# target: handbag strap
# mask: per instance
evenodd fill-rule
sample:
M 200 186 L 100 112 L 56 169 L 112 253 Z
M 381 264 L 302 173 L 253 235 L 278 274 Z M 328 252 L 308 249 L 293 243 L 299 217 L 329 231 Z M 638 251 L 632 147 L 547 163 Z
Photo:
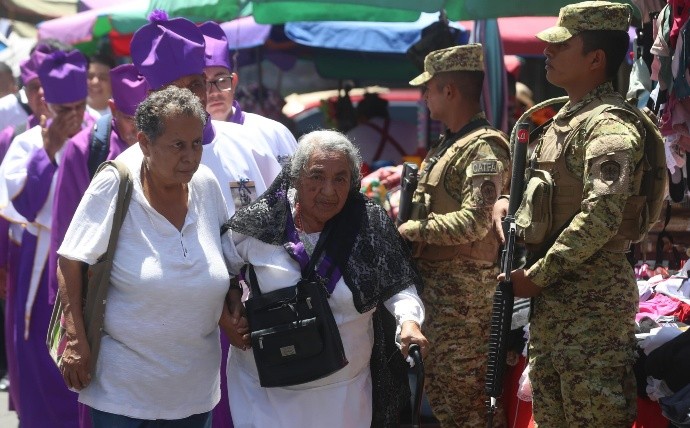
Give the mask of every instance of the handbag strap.
M 91 347 L 90 372 L 93 375 L 100 348 L 100 339 L 104 318 L 106 299 L 110 282 L 112 263 L 108 269 L 103 272 L 101 277 L 96 280 L 97 276 L 90 278 L 82 284 L 83 294 L 86 298 L 84 306 L 84 316 L 87 338 Z M 131 174 L 128 168 L 122 162 L 110 160 L 102 163 L 96 172 L 97 174 L 109 165 L 117 169 L 120 179 L 118 192 L 111 230 L 107 250 L 98 260 L 112 262 L 114 255 L 119 234 L 130 202 L 133 185 Z
M 314 249 L 309 259 L 309 263 L 307 265 L 302 271 L 302 279 L 310 279 L 314 274 L 317 261 L 318 262 L 323 251 L 328 237 L 333 227 L 333 222 L 328 222 L 320 236 Z M 252 264 L 248 264 L 249 288 L 253 296 L 259 296 L 262 294 L 260 289 L 254 268 Z
M 106 260 L 112 260 L 116 247 L 120 230 L 125 218 L 131 198 L 133 183 L 129 168 L 120 161 L 115 160 L 111 160 L 102 163 L 96 171 L 97 174 L 108 166 L 116 168 L 120 177 L 117 202 L 113 218 L 113 222 L 108 245 L 106 252 L 102 257 Z

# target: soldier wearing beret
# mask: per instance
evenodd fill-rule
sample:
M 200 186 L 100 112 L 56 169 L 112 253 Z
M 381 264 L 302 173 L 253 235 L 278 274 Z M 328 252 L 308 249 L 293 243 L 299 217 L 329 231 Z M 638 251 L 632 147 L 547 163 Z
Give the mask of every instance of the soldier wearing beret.
M 536 35 L 545 42 L 546 75 L 549 82 L 566 90 L 569 99 L 539 139 L 531 163 L 536 165 L 531 177 L 550 177 L 553 181 L 551 202 L 541 205 L 535 203 L 542 196 L 529 184 L 516 215 L 519 231 L 530 249 L 527 268 L 514 271 L 511 276 L 516 296 L 534 297 L 530 328 L 529 364 L 533 393 L 533 417 L 540 427 L 629 427 L 635 417 L 635 380 L 632 372 L 634 341 L 634 318 L 637 311 L 638 293 L 633 272 L 625 256 L 631 242 L 624 238 L 629 219 L 641 216 L 630 212 L 630 201 L 638 197 L 640 183 L 634 179 L 642 158 L 645 130 L 635 113 L 627 108 L 624 99 L 614 90 L 611 81 L 628 51 L 630 10 L 628 5 L 601 1 L 586 1 L 561 8 L 557 25 Z M 502 199 L 495 212 L 499 213 L 506 204 Z
M 432 118 L 443 123 L 447 130 L 431 149 L 420 167 L 419 184 L 414 194 L 412 219 L 398 227 L 402 236 L 413 243 L 413 252 L 426 284 L 423 299 L 427 313 L 425 333 L 435 348 L 424 361 L 427 373 L 427 392 L 434 413 L 444 427 L 472 427 L 485 425 L 485 402 L 484 381 L 487 361 L 489 325 L 495 284 L 498 241 L 490 231 L 492 206 L 507 184 L 509 161 L 509 149 L 505 135 L 491 126 L 479 104 L 484 76 L 482 45 L 470 44 L 431 52 L 425 59 L 425 71 L 409 83 L 415 86 L 423 86 L 425 99 Z M 501 417 L 495 417 L 496 425 L 501 425 Z

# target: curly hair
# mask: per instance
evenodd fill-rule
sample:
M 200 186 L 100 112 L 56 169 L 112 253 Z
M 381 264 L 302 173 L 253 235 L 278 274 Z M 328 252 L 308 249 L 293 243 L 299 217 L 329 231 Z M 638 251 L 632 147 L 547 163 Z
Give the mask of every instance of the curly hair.
M 207 119 L 206 112 L 196 95 L 186 88 L 179 88 L 172 85 L 161 90 L 153 92 L 137 107 L 135 115 L 135 121 L 137 130 L 144 133 L 149 141 L 154 141 L 165 132 L 164 123 L 166 118 L 181 114 L 196 118 L 205 126 Z

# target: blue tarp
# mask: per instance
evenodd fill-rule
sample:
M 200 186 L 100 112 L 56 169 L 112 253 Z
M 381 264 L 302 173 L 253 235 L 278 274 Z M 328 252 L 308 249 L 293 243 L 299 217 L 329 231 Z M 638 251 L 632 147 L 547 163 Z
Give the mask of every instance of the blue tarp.
M 365 52 L 404 54 L 410 46 L 420 40 L 422 30 L 440 19 L 438 13 L 422 13 L 418 21 L 410 23 L 355 22 L 339 21 L 307 22 L 295 22 L 285 24 L 285 32 L 288 38 L 302 45 L 318 48 Z M 466 44 L 470 33 L 457 23 L 451 22 L 450 26 L 461 30 L 459 44 Z

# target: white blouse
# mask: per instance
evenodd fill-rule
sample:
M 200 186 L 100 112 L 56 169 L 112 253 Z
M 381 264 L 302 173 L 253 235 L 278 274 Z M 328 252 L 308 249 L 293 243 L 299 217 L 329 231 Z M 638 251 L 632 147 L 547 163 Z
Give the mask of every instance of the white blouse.
M 234 426 L 238 428 L 255 427 L 288 427 L 325 426 L 336 428 L 369 427 L 372 415 L 372 387 L 369 363 L 374 342 L 373 315 L 375 309 L 361 314 L 355 308 L 351 291 L 341 278 L 338 282 L 329 300 L 338 327 L 349 364 L 331 375 L 309 383 L 283 388 L 262 388 L 259 384 L 257 370 L 251 349 L 244 351 L 233 347 L 229 356 L 227 372 L 230 403 Z M 271 245 L 237 233 L 229 232 L 235 245 L 238 258 L 231 258 L 231 270 L 236 270 L 243 260 L 253 263 L 261 291 L 267 292 L 296 284 L 301 277 L 301 268 L 282 246 Z M 424 317 L 423 305 L 413 286 L 400 292 L 385 302 L 385 307 L 395 315 L 399 325 L 409 320 L 422 324 Z M 309 235 L 310 241 L 317 242 L 319 233 Z
M 79 401 L 98 410 L 141 419 L 178 419 L 210 411 L 220 399 L 219 367 L 221 355 L 218 324 L 225 296 L 229 286 L 229 276 L 221 248 L 220 226 L 227 220 L 227 209 L 218 184 L 211 172 L 201 165 L 189 184 L 188 210 L 183 227 L 179 230 L 149 204 L 144 195 L 140 179 L 141 151 L 128 151 L 123 158 L 132 173 L 134 184 L 132 199 L 121 230 L 114 259 L 105 315 L 104 331 L 95 375 L 89 386 L 80 392 Z M 79 206 L 58 252 L 63 257 L 92 264 L 105 251 L 110 233 L 120 177 L 114 168 L 110 168 L 94 178 Z

